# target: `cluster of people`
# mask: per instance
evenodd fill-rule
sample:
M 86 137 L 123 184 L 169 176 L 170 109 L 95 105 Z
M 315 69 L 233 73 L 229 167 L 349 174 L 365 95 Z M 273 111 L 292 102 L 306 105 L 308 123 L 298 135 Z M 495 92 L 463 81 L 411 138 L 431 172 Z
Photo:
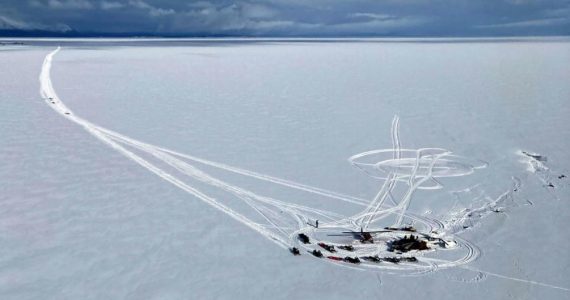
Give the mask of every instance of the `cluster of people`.
M 393 252 L 395 251 L 400 252 L 407 252 L 413 250 L 417 250 L 421 251 L 424 250 L 428 250 L 429 248 L 426 241 L 419 238 L 411 234 L 408 236 L 404 236 L 404 237 L 391 242 L 388 245 L 388 251 Z

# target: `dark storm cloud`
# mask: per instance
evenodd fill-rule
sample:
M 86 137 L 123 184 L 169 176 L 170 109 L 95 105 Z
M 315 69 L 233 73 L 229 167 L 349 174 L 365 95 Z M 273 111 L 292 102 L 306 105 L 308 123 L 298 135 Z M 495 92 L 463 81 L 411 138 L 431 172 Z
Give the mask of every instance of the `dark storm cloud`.
M 566 35 L 570 33 L 570 1 L 566 0 L 403 0 L 270 0 L 224 1 L 138 0 L 0 0 L 0 32 L 9 30 L 115 34 L 190 35 L 298 36 L 348 36 L 352 35 L 435 36 L 547 35 Z

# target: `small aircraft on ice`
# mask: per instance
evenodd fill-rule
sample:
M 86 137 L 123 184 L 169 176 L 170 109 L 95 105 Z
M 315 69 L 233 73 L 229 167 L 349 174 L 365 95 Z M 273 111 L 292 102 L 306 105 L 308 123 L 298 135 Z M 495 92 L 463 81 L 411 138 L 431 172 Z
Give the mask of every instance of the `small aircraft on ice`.
M 411 226 L 398 228 L 392 227 L 385 227 L 384 230 L 370 231 L 364 231 L 361 227 L 361 231 L 347 231 L 340 234 L 329 234 L 329 236 L 352 236 L 357 239 L 362 243 L 374 243 L 373 234 L 391 232 L 395 231 L 399 231 L 416 232 L 415 228 Z
M 374 243 L 373 236 L 373 234 L 377 233 L 386 232 L 390 232 L 389 230 L 373 231 L 363 231 L 361 228 L 361 231 L 349 231 L 341 232 L 341 234 L 330 234 L 327 236 L 351 236 L 356 239 L 360 241 L 362 243 Z

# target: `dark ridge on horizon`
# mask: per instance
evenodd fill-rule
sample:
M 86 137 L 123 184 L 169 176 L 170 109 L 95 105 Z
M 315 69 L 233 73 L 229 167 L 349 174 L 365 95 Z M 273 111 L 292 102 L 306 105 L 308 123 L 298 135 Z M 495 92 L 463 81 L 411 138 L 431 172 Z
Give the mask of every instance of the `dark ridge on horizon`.
M 165 34 L 161 34 L 146 32 L 113 33 L 103 32 L 85 32 L 71 31 L 63 32 L 39 30 L 0 30 L 0 38 L 506 38 L 511 37 L 515 38 L 520 37 L 563 37 L 570 36 L 570 33 L 562 34 L 555 34 L 557 33 L 539 35 L 530 33 L 524 34 L 497 34 L 491 35 L 487 34 L 473 35 L 458 35 L 450 34 L 446 35 L 428 34 L 404 34 L 400 33 L 396 34 L 376 34 L 372 33 L 352 34 L 341 35 L 337 34 L 291 34 L 287 35 L 263 34 L 222 34 L 202 33 L 183 34 L 179 33 Z

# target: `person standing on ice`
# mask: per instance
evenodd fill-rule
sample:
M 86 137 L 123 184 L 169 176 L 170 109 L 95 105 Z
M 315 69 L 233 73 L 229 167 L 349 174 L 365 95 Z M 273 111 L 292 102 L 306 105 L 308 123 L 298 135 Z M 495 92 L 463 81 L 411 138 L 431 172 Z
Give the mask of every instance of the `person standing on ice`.
M 315 222 L 315 228 L 318 228 L 319 224 L 319 222 L 317 219 Z

